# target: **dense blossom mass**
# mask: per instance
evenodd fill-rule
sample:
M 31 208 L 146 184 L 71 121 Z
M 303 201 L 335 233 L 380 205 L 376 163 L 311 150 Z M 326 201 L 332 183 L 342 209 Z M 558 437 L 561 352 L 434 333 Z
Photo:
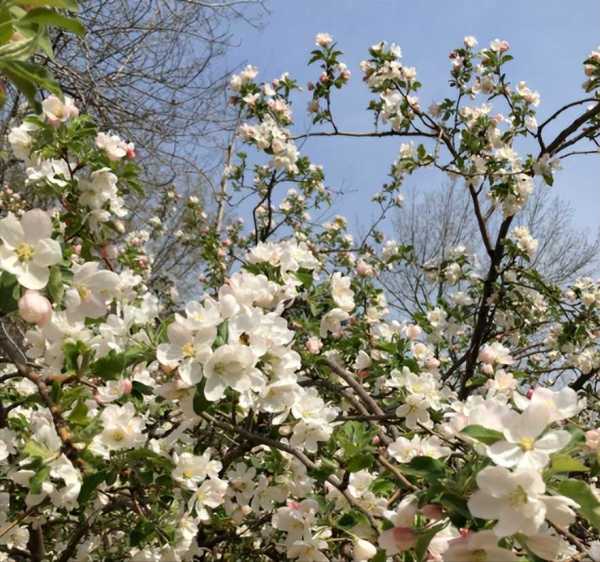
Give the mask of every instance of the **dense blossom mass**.
M 533 266 L 539 243 L 516 218 L 535 189 L 547 189 L 571 156 L 596 152 L 600 130 L 600 49 L 584 60 L 586 96 L 537 121 L 540 95 L 521 80 L 513 87 L 507 78 L 510 44 L 498 39 L 479 51 L 472 35 L 450 54 L 450 97 L 427 104 L 420 99 L 416 68 L 404 64 L 400 47 L 383 42 L 373 45 L 360 65 L 377 129 L 362 133 L 344 131 L 333 114 L 333 96 L 353 78 L 332 36 L 319 32 L 310 62 L 320 66 L 319 76 L 308 85 L 310 132 L 293 132 L 292 100 L 300 88 L 289 74 L 260 84 L 256 67 L 248 66 L 231 79 L 232 104 L 239 113 L 238 142 L 247 148 L 228 158 L 215 214 L 190 198 L 188 230 L 176 234 L 182 242 L 200 238 L 206 262 L 198 265 L 200 285 L 192 296 L 153 288 L 152 241 L 161 236 L 161 217 L 134 231 L 128 202 L 139 188 L 135 147 L 111 132 L 100 131 L 69 97 L 47 96 L 38 115 L 30 115 L 7 134 L 15 158 L 22 163 L 23 182 L 38 194 L 32 202 L 20 197 L 17 185 L 3 189 L 0 225 L 1 384 L 0 389 L 0 560 L 175 562 L 225 560 L 424 562 L 600 561 L 600 489 L 596 488 L 600 454 L 595 378 L 600 368 L 600 285 L 587 277 L 563 287 L 549 282 Z M 483 250 L 458 246 L 435 261 L 416 265 L 449 289 L 408 317 L 390 308 L 382 275 L 415 258 L 406 241 L 387 238 L 383 224 L 388 214 L 402 206 L 402 181 L 422 168 L 435 168 L 469 192 Z M 336 201 L 322 170 L 299 151 L 312 136 L 399 137 L 398 157 L 390 166 L 389 180 L 372 200 L 379 213 L 363 239 L 351 236 L 343 216 L 319 225 L 310 213 Z M 222 209 L 254 199 L 250 226 Z M 550 135 L 546 125 L 579 110 L 570 125 Z

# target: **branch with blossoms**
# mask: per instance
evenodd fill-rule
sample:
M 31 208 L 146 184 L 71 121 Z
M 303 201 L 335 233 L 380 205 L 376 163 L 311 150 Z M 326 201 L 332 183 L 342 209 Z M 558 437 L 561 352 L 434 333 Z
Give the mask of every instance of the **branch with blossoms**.
M 181 211 L 182 235 L 161 241 L 160 228 L 178 194 L 167 190 L 148 229 L 129 230 L 128 196 L 141 189 L 133 146 L 110 132 L 101 131 L 66 97 L 48 96 L 41 110 L 10 131 L 9 141 L 36 201 L 18 197 L 18 185 L 4 191 L 0 228 L 1 358 L 0 427 L 0 552 L 19 560 L 250 560 L 438 562 L 599 559 L 600 453 L 595 377 L 599 369 L 600 287 L 588 278 L 563 287 L 552 283 L 531 265 L 540 244 L 515 220 L 539 180 L 551 186 L 562 155 L 587 151 L 597 142 L 600 56 L 596 51 L 585 61 L 587 99 L 566 104 L 537 126 L 539 95 L 521 81 L 514 88 L 508 80 L 509 44 L 498 39 L 479 51 L 472 36 L 451 54 L 450 97 L 422 109 L 416 70 L 403 64 L 399 47 L 378 42 L 361 65 L 376 129 L 362 133 L 346 132 L 334 114 L 335 92 L 352 78 L 332 37 L 319 33 L 311 62 L 320 65 L 319 78 L 311 84 L 309 107 L 315 129 L 294 132 L 292 104 L 300 94 L 297 82 L 287 74 L 267 83 L 257 83 L 257 69 L 248 67 L 230 81 L 241 124 L 229 150 L 215 218 L 207 216 L 200 201 L 187 201 Z M 483 262 L 465 246 L 420 265 L 407 241 L 386 239 L 386 220 L 401 209 L 403 180 L 429 166 L 450 177 L 467 191 L 483 249 Z M 297 142 L 317 137 L 403 137 L 387 183 L 373 199 L 379 214 L 357 242 L 340 215 L 324 223 L 310 215 L 335 204 L 336 191 L 326 186 L 324 169 L 300 153 Z M 409 317 L 389 313 L 382 273 L 408 263 L 449 287 Z M 178 243 L 201 247 L 200 277 L 193 297 L 178 300 L 176 287 L 156 284 L 156 275 Z M 551 140 L 544 134 L 549 123 L 571 111 L 581 112 Z M 248 221 L 225 219 L 225 206 L 249 217 Z

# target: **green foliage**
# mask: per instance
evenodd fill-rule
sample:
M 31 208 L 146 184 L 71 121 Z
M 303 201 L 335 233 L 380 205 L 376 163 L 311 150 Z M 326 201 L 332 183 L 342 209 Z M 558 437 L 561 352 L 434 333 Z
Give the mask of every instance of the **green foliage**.
M 9 313 L 15 311 L 18 306 L 18 300 L 20 296 L 20 287 L 15 276 L 13 274 L 3 271 L 0 275 L 0 310 L 4 313 Z
M 579 513 L 584 517 L 598 530 L 600 530 L 600 502 L 589 486 L 583 480 L 569 479 L 561 481 L 557 488 L 559 493 L 570 498 L 579 504 Z
M 498 431 L 489 429 L 479 425 L 469 425 L 462 430 L 462 433 L 470 437 L 487 445 L 490 445 L 505 438 L 502 433 Z
M 342 448 L 346 462 L 346 467 L 349 472 L 356 472 L 371 467 L 374 461 L 372 440 L 377 431 L 369 424 L 357 421 L 350 421 L 343 424 L 335 433 L 335 439 L 337 444 Z
M 40 105 L 37 94 L 40 89 L 57 95 L 61 94 L 59 85 L 43 65 L 29 60 L 37 53 L 42 53 L 52 59 L 53 53 L 49 33 L 54 28 L 81 35 L 85 33 L 83 25 L 74 17 L 67 15 L 64 11 L 76 12 L 78 3 L 74 0 L 6 0 L 0 8 L 0 73 L 11 82 L 14 87 L 26 96 L 32 106 L 39 111 Z

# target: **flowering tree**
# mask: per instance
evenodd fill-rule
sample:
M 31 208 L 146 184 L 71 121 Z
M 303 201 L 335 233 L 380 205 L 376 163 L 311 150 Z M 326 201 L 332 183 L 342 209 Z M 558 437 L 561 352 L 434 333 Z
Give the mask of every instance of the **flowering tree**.
M 133 146 L 97 128 L 67 97 L 48 96 L 39 115 L 31 115 L 8 135 L 16 157 L 25 161 L 28 182 L 48 204 L 34 209 L 12 190 L 4 189 L 0 255 L 2 383 L 0 390 L 1 550 L 6 560 L 189 561 L 193 560 L 408 561 L 484 562 L 599 559 L 600 493 L 594 484 L 600 468 L 600 431 L 596 429 L 595 376 L 600 366 L 598 348 L 600 288 L 589 278 L 562 287 L 550 282 L 531 265 L 539 244 L 524 227 L 512 224 L 539 179 L 551 186 L 559 161 L 598 150 L 600 50 L 584 62 L 586 95 L 537 122 L 535 110 L 540 96 L 521 82 L 514 88 L 507 79 L 508 42 L 496 40 L 480 51 L 473 36 L 451 54 L 451 96 L 422 110 L 415 69 L 403 64 L 397 45 L 375 44 L 361 65 L 378 129 L 366 132 L 344 132 L 333 115 L 333 96 L 351 77 L 331 36 L 319 33 L 311 60 L 322 68 L 309 105 L 316 128 L 308 133 L 292 133 L 291 102 L 298 84 L 288 75 L 260 84 L 253 66 L 232 78 L 233 101 L 244 120 L 238 134 L 249 150 L 232 156 L 223 176 L 216 219 L 209 220 L 195 201 L 187 229 L 199 229 L 204 259 L 198 299 L 180 303 L 170 291 L 152 292 L 147 288 L 153 265 L 146 232 L 126 232 L 126 195 L 140 188 Z M 461 247 L 427 270 L 452 288 L 408 317 L 389 315 L 379 275 L 397 262 L 414 260 L 410 246 L 384 237 L 383 226 L 388 211 L 399 205 L 403 178 L 425 167 L 436 167 L 467 190 L 488 261 L 479 264 Z M 332 202 L 322 169 L 300 153 L 295 142 L 315 136 L 405 137 L 387 183 L 373 201 L 382 213 L 363 240 L 354 241 L 342 216 L 325 225 L 313 224 L 308 212 Z M 252 227 L 222 221 L 222 208 L 253 200 Z M 551 137 L 546 133 L 554 121 L 572 111 L 578 116 Z

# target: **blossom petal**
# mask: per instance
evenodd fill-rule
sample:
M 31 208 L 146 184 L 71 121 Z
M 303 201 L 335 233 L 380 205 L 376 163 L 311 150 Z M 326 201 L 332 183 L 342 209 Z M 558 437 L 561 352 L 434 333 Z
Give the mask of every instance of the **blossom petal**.
M 24 231 L 18 220 L 12 213 L 0 221 L 0 238 L 7 244 L 13 247 L 15 247 L 23 241 L 24 237 Z
M 54 265 L 60 262 L 62 258 L 62 253 L 60 244 L 55 240 L 47 238 L 35 242 L 34 253 L 34 259 L 36 263 L 41 266 L 49 266 Z
M 478 486 L 487 493 L 495 497 L 501 497 L 510 493 L 514 488 L 514 483 L 511 477 L 511 473 L 504 468 L 500 467 L 488 467 L 478 472 L 476 479 Z
M 46 267 L 40 266 L 35 263 L 28 263 L 21 266 L 18 271 L 15 271 L 19 284 L 29 289 L 36 290 L 43 289 L 47 284 L 49 277 L 49 269 Z
M 32 243 L 36 242 L 40 240 L 50 238 L 52 234 L 52 223 L 48 214 L 40 209 L 34 209 L 27 212 L 22 216 L 21 221 L 22 228 L 24 233 L 24 237 L 27 242 Z
M 218 376 L 212 376 L 208 378 L 207 377 L 204 392 L 206 399 L 210 401 L 216 401 L 223 398 L 226 387 L 225 382 Z
M 473 516 L 483 519 L 497 519 L 499 512 L 497 499 L 490 495 L 478 489 L 468 500 L 468 506 L 469 510 Z
M 568 444 L 571 439 L 571 435 L 568 431 L 562 430 L 556 430 L 548 433 L 535 442 L 535 449 L 539 449 L 544 451 L 547 453 L 554 453 L 564 448 Z
M 505 441 L 499 441 L 488 447 L 487 454 L 497 465 L 504 467 L 511 467 L 517 465 L 523 456 L 523 450 L 516 444 Z

